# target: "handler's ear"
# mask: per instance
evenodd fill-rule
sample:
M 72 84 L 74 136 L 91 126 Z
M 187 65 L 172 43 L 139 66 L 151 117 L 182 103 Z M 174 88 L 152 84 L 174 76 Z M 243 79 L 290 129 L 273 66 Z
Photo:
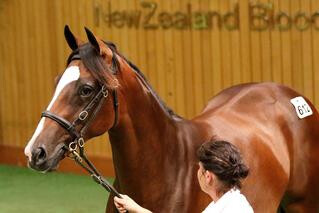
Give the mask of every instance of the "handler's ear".
M 80 45 L 84 43 L 81 40 L 74 36 L 70 29 L 68 25 L 65 25 L 64 30 L 64 32 L 65 38 L 69 46 L 73 51 L 77 50 Z
M 207 185 L 211 185 L 215 180 L 216 178 L 217 177 L 210 172 L 210 171 L 206 170 L 204 176 L 205 176 L 205 180 Z

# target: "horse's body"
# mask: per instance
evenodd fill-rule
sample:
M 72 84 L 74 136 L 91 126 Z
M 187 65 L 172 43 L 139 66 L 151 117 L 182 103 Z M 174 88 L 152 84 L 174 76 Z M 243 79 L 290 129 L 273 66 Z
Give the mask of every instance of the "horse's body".
M 141 205 L 155 212 L 201 212 L 210 201 L 209 197 L 202 192 L 198 186 L 196 172 L 198 167 L 195 155 L 197 148 L 203 143 L 213 138 L 225 140 L 235 144 L 241 151 L 245 161 L 250 169 L 250 174 L 243 184 L 242 192 L 244 193 L 256 212 L 276 212 L 282 198 L 286 195 L 287 210 L 293 212 L 316 212 L 319 208 L 319 161 L 317 157 L 319 153 L 319 119 L 318 114 L 313 105 L 307 100 L 313 111 L 313 115 L 303 119 L 298 118 L 289 100 L 300 95 L 288 88 L 274 83 L 250 84 L 244 84 L 224 90 L 210 101 L 202 113 L 191 120 L 185 120 L 176 115 L 164 105 L 150 87 L 138 69 L 115 51 L 111 52 L 105 44 L 99 41 L 92 41 L 92 36 L 88 35 L 91 44 L 96 48 L 108 65 L 116 58 L 118 70 L 115 76 L 120 85 L 117 89 L 119 105 L 118 112 L 118 121 L 114 114 L 111 99 L 106 100 L 90 127 L 86 139 L 99 135 L 108 130 L 110 139 L 116 176 L 114 186 L 122 193 L 127 194 Z M 31 166 L 41 170 L 53 168 L 54 164 L 49 161 L 55 156 L 51 153 L 60 143 L 67 143 L 67 136 L 55 122 L 43 119 L 41 129 L 37 131 L 25 151 L 29 158 Z M 70 120 L 75 118 L 74 113 L 79 111 L 83 104 L 75 107 L 61 107 L 61 104 L 85 102 L 85 98 L 79 99 L 76 92 L 67 95 L 69 91 L 77 90 L 82 81 L 96 82 L 89 69 L 84 66 L 81 60 L 76 59 L 69 62 L 69 66 L 79 67 L 80 73 L 78 78 L 66 85 L 64 91 L 55 103 L 50 104 L 50 110 L 61 115 Z M 75 51 L 79 45 L 79 41 L 67 34 L 69 46 Z M 113 199 L 109 199 L 106 212 L 115 212 Z
M 208 204 L 209 200 L 199 189 L 196 178 L 197 162 L 195 158 L 195 153 L 200 144 L 212 138 L 230 141 L 240 148 L 247 163 L 250 168 L 250 174 L 243 186 L 243 192 L 251 203 L 256 212 L 276 212 L 286 190 L 290 199 L 301 202 L 293 202 L 290 208 L 301 208 L 300 212 L 313 212 L 318 209 L 319 193 L 319 162 L 316 158 L 319 154 L 319 116 L 311 104 L 314 114 L 302 121 L 298 117 L 289 100 L 300 95 L 286 87 L 274 83 L 252 84 L 246 84 L 237 86 L 224 90 L 210 101 L 202 113 L 190 121 L 169 114 L 158 102 L 154 96 L 137 80 L 134 89 L 139 88 L 135 95 L 130 95 L 133 99 L 126 97 L 126 108 L 130 109 L 130 121 L 122 123 L 123 127 L 110 132 L 115 167 L 117 175 L 115 185 L 121 192 L 128 194 L 143 206 L 158 212 L 199 212 Z M 108 212 L 111 212 L 113 199 L 109 199 Z

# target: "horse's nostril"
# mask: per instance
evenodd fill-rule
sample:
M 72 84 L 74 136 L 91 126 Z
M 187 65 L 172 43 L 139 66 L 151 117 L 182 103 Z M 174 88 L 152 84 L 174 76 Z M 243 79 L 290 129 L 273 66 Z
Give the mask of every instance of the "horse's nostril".
M 46 158 L 46 153 L 44 148 L 40 147 L 39 147 L 35 149 L 32 155 L 33 160 L 36 165 L 43 164 L 41 163 L 45 162 Z
M 39 150 L 40 150 L 39 153 L 38 158 L 39 160 L 47 158 L 46 157 L 46 153 L 44 149 L 40 147 Z

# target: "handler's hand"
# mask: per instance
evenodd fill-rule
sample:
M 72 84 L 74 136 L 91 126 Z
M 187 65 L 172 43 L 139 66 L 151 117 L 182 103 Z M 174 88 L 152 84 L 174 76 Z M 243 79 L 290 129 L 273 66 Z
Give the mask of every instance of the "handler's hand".
M 116 197 L 114 197 L 114 203 L 116 207 L 120 213 L 124 213 L 127 211 L 129 211 L 129 213 L 150 213 L 152 212 L 144 208 L 139 205 L 132 199 L 128 196 L 126 195 L 122 195 L 121 193 L 122 198 Z

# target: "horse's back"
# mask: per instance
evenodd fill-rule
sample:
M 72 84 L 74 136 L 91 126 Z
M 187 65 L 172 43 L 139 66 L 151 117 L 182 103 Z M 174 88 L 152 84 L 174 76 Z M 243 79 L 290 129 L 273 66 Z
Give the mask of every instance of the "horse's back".
M 307 203 L 308 211 L 317 205 L 319 196 L 319 183 L 318 179 L 319 171 L 319 162 L 317 158 L 319 154 L 319 118 L 318 113 L 310 101 L 305 98 L 307 102 L 313 111 L 312 115 L 303 119 L 299 119 L 293 106 L 290 102 L 291 99 L 301 95 L 289 88 L 279 84 L 273 83 L 251 83 L 232 87 L 223 91 L 213 98 L 201 114 L 194 119 L 195 121 L 204 122 L 211 127 L 211 136 L 217 139 L 228 140 L 234 143 L 240 148 L 251 170 L 251 174 L 245 182 L 243 190 L 256 209 L 262 211 L 270 207 L 272 202 L 274 206 L 278 206 L 283 194 L 286 193 L 287 197 L 292 198 L 288 202 L 298 199 L 302 200 Z M 256 190 L 264 190 L 266 195 L 262 198 L 257 196 Z M 297 205 L 296 209 L 301 208 Z

